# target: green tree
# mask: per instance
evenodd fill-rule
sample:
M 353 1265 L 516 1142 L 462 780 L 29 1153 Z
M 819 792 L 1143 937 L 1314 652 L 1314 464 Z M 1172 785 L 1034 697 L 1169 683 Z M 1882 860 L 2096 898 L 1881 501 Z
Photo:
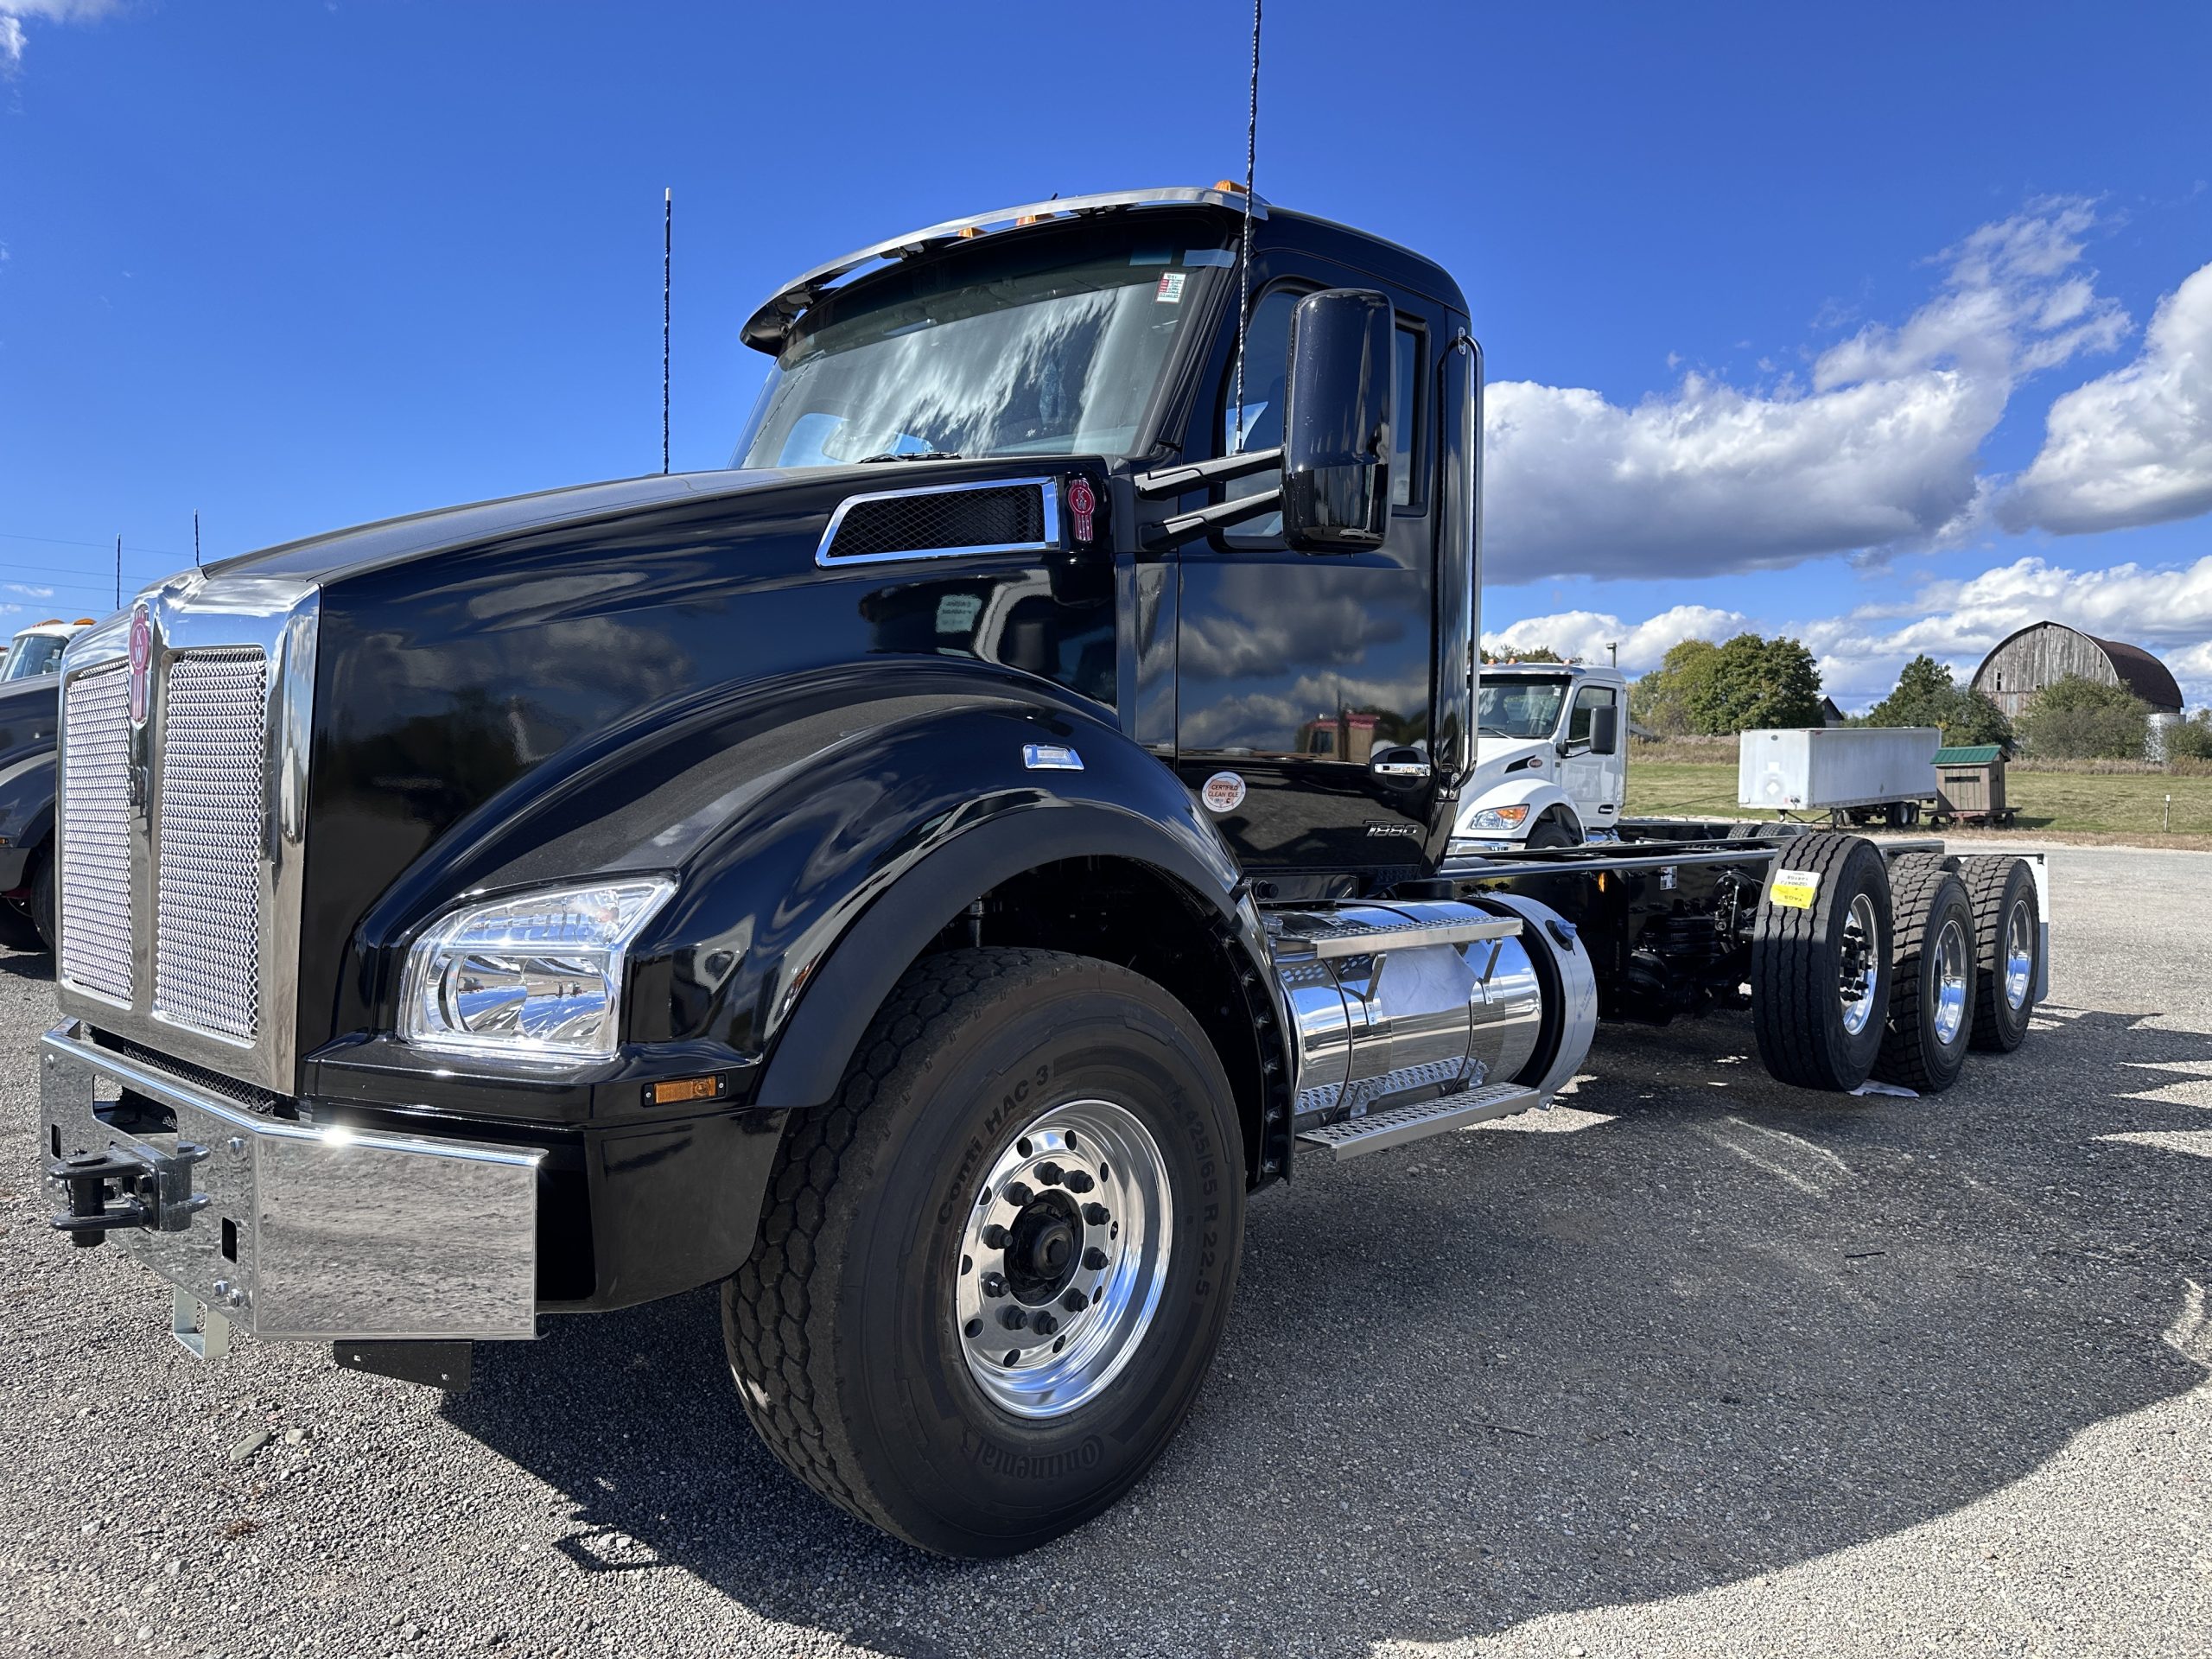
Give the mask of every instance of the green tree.
M 1667 652 L 1661 665 L 1640 677 L 1630 688 L 1629 702 L 1630 717 L 1643 727 L 1663 736 L 1682 736 L 1701 730 L 1691 709 L 1704 697 L 1720 648 L 1707 639 L 1694 639 L 1681 642 Z
M 1779 636 L 1770 640 L 1746 632 L 1720 645 L 1685 696 L 1694 730 L 1723 735 L 1756 728 L 1812 727 L 1821 724 L 1821 682 L 1814 655 L 1797 639 Z
M 2030 754 L 2046 759 L 2142 759 L 2146 750 L 2150 707 L 2125 689 L 2073 674 L 2059 678 L 2035 696 L 2018 721 L 2018 736 Z
M 1946 746 L 1967 746 L 1996 743 L 2010 750 L 2015 739 L 2012 723 L 1993 700 L 1979 691 L 1956 684 L 1950 668 L 1922 653 L 1904 666 L 1895 690 L 1866 715 L 1863 724 L 1879 727 L 1933 726 L 1941 728 Z
M 2212 760 L 2212 709 L 2200 709 L 2191 718 L 2168 728 L 2164 735 L 2164 753 L 2168 760 Z

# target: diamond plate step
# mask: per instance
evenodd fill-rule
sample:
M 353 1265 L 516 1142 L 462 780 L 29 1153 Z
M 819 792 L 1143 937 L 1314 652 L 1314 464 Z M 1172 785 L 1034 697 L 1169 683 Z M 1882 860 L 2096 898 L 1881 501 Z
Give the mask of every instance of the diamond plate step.
M 1537 1107 L 1542 1100 L 1538 1091 L 1516 1083 L 1489 1085 L 1420 1103 L 1392 1108 L 1300 1133 L 1299 1141 L 1329 1151 L 1337 1161 Z

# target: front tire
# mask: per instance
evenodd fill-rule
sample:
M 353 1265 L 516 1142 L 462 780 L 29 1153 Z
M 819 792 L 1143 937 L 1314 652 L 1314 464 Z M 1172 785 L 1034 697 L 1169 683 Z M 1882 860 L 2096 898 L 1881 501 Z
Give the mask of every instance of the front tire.
M 835 1100 L 795 1123 L 778 1156 L 754 1255 L 723 1290 L 725 1345 L 746 1412 L 772 1451 L 801 1478 L 860 1518 L 925 1550 L 958 1557 L 995 1557 L 1036 1547 L 1113 1504 L 1158 1457 L 1193 1403 L 1226 1319 L 1241 1253 L 1244 1189 L 1241 1134 L 1230 1086 L 1210 1046 L 1183 1006 L 1154 983 L 1108 963 L 1034 950 L 972 950 L 930 957 L 908 972 L 862 1039 Z

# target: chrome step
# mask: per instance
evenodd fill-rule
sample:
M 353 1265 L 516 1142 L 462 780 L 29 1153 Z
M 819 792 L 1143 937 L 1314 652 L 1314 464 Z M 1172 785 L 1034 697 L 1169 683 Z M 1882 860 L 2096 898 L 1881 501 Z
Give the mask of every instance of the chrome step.
M 1538 1107 L 1542 1098 L 1538 1090 L 1516 1083 L 1495 1084 L 1411 1104 L 1389 1108 L 1300 1133 L 1298 1140 L 1314 1147 L 1327 1149 L 1337 1161 Z
M 1279 961 L 1304 958 L 1325 960 L 1440 945 L 1459 945 L 1516 936 L 1522 929 L 1519 919 L 1467 913 L 1465 906 L 1448 906 L 1462 914 L 1446 918 L 1433 913 L 1446 906 L 1429 906 L 1430 914 L 1407 914 L 1375 906 L 1359 906 L 1357 919 L 1337 919 L 1327 911 L 1271 917 L 1274 952 Z

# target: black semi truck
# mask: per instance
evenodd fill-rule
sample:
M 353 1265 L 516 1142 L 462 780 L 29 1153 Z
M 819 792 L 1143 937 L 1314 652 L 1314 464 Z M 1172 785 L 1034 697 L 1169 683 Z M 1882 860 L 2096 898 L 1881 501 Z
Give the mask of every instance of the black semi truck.
M 117 1243 L 169 1282 L 178 1339 L 213 1355 L 230 1335 L 329 1343 L 340 1364 L 462 1386 L 476 1343 L 531 1338 L 544 1320 L 717 1286 L 741 1407 L 780 1459 L 821 1494 L 904 1540 L 956 1556 L 1019 1551 L 1098 1514 L 1139 1478 L 1190 1409 L 1230 1307 L 1249 1192 L 1334 1160 L 1546 1104 L 1581 1065 L 1596 1023 L 1749 1005 L 1768 1067 L 1803 1087 L 1948 1084 L 1969 1048 L 2018 1046 L 2044 973 L 2043 907 L 2031 866 L 1823 833 L 1765 840 L 1726 825 L 1624 825 L 1618 843 L 1448 861 L 1456 796 L 1474 749 L 1481 371 L 1465 299 L 1444 270 L 1389 242 L 1215 187 L 1075 197 L 935 226 L 806 272 L 742 326 L 775 365 L 730 470 L 603 484 L 395 519 L 240 556 L 162 582 L 72 645 L 64 671 L 58 848 L 61 1025 L 42 1042 L 45 1158 L 74 1243 Z M 1622 741 L 1601 710 L 1586 741 Z

